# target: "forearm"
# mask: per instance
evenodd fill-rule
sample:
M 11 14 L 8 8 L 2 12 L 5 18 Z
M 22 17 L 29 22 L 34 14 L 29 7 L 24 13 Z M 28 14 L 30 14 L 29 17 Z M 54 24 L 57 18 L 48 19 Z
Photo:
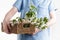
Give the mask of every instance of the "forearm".
M 56 22 L 56 16 L 54 12 L 51 12 L 50 15 L 50 19 L 47 23 L 47 26 L 50 26 Z
M 17 10 L 14 6 L 5 16 L 4 20 L 2 21 L 9 21 L 14 15 L 17 11 Z
M 54 18 L 50 19 L 47 23 L 47 26 L 49 26 L 53 25 L 56 21 L 56 19 L 52 19 Z

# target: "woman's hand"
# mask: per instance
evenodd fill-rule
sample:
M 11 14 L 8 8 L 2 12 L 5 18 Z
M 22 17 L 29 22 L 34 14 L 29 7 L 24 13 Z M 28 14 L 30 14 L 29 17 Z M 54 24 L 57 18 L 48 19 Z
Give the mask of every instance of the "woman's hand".
M 12 7 L 14 8 L 11 8 L 10 12 L 9 10 L 8 12 L 5 16 L 4 20 L 3 21 L 3 31 L 9 34 L 10 32 L 9 20 L 14 16 L 17 11 L 18 11 L 16 7 Z
M 40 31 L 40 29 L 36 28 L 35 27 L 35 32 L 31 35 L 34 35 Z
M 10 29 L 11 29 L 8 21 L 3 21 L 3 26 L 2 24 L 3 28 L 3 31 L 8 34 L 10 34 Z

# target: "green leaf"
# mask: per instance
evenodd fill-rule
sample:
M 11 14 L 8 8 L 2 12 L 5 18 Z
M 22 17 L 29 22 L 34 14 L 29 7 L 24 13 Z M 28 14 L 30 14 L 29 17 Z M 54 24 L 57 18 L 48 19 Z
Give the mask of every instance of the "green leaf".
M 37 8 L 35 6 L 31 5 L 30 8 L 30 10 L 37 10 Z
M 45 16 L 43 20 L 45 24 L 48 22 L 48 18 L 46 17 Z
M 12 21 L 14 25 L 17 21 L 15 20 L 17 19 L 14 19 Z
M 22 22 L 22 19 L 20 18 L 17 20 L 20 22 Z
M 47 26 L 43 26 L 42 29 L 42 30 L 47 28 Z

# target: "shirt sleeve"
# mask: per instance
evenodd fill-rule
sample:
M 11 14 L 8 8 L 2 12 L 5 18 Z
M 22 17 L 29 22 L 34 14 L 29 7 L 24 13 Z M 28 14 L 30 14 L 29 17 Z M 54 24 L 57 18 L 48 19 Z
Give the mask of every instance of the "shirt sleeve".
M 55 9 L 54 2 L 51 0 L 49 5 L 48 8 L 49 12 L 54 11 L 55 11 Z
M 12 5 L 17 8 L 18 12 L 19 12 L 23 9 L 21 8 L 22 6 L 22 0 L 16 0 L 16 2 Z

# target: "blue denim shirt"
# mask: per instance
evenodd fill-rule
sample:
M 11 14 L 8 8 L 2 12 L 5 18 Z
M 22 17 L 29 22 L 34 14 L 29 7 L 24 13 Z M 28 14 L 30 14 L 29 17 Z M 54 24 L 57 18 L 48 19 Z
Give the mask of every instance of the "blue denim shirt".
M 54 11 L 54 5 L 52 1 L 53 0 L 16 0 L 16 1 L 13 6 L 17 8 L 18 12 L 21 12 L 21 16 L 19 17 L 24 18 L 25 17 L 25 13 L 29 10 L 30 3 L 32 2 L 33 6 L 34 4 L 36 8 L 37 6 L 37 18 L 44 17 L 50 18 L 49 13 L 52 11 Z M 48 35 L 49 31 L 50 30 L 46 29 L 42 31 L 37 33 L 38 34 L 32 35 L 27 35 L 29 34 L 24 35 L 22 34 L 18 34 L 18 40 L 49 40 L 49 33 Z
M 16 0 L 16 1 L 13 6 L 15 6 L 18 10 L 18 12 L 21 12 L 21 18 L 24 18 L 25 16 L 26 11 L 30 10 L 29 9 L 30 3 L 32 1 L 33 3 L 37 8 L 37 16 L 38 18 L 43 17 L 45 16 L 49 18 L 49 12 L 54 10 L 54 5 L 52 1 L 52 0 Z

